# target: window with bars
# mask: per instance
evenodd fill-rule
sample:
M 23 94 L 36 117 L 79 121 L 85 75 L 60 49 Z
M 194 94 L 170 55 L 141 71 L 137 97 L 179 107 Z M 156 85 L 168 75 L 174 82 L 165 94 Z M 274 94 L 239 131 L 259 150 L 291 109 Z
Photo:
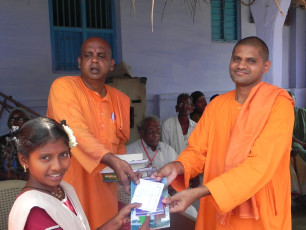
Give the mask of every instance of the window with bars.
M 232 42 L 236 41 L 240 39 L 240 18 L 239 1 L 235 0 L 211 0 L 211 36 L 213 41 L 227 41 Z
M 116 34 L 115 28 L 114 0 L 49 0 L 50 27 L 52 54 L 52 63 L 53 71 L 58 72 L 74 72 L 78 70 L 78 66 L 77 59 L 80 54 L 80 48 L 82 43 L 87 37 L 98 36 L 106 40 L 112 48 L 113 54 L 113 58 L 117 60 L 117 52 L 115 40 Z

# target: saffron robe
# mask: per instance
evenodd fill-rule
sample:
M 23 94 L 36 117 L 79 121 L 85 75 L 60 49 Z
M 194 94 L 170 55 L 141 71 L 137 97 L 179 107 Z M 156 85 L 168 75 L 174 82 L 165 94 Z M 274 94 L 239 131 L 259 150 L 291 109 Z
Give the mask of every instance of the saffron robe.
M 243 105 L 235 101 L 235 90 L 215 98 L 206 108 L 203 115 L 189 138 L 187 148 L 179 155 L 178 159 L 184 166 L 184 175 L 177 178 L 172 184 L 179 191 L 188 187 L 190 178 L 203 173 L 203 183 L 209 190 L 211 194 L 200 199 L 200 206 L 196 226 L 197 230 L 233 229 L 238 230 L 291 230 L 291 204 L 289 162 L 294 118 L 293 105 L 289 99 L 283 96 L 277 96 L 265 126 L 255 141 L 247 158 L 237 166 L 224 173 L 226 156 L 232 130 L 239 112 Z M 218 220 L 218 216 L 229 212 L 254 195 L 259 213 L 259 220 L 231 215 L 226 224 L 222 225 Z
M 102 225 L 117 214 L 118 208 L 117 183 L 104 183 L 100 172 L 106 165 L 99 162 L 106 153 L 125 154 L 125 142 L 129 137 L 129 120 L 130 102 L 128 97 L 121 92 L 109 86 L 105 85 L 107 93 L 105 97 L 101 98 L 99 94 L 87 88 L 80 77 L 62 77 L 55 80 L 51 87 L 49 95 L 47 116 L 58 121 L 65 120 L 67 124 L 73 131 L 79 145 L 71 149 L 72 155 L 70 166 L 64 178 L 64 179 L 74 187 L 90 224 L 91 229 L 95 229 Z
M 33 207 L 38 207 L 44 209 L 48 214 L 62 229 L 67 230 L 71 229 L 80 230 L 90 230 L 90 228 L 87 219 L 76 194 L 72 186 L 62 181 L 60 185 L 64 190 L 66 195 L 71 202 L 76 213 L 72 212 L 63 202 L 52 196 L 43 192 L 35 190 L 26 191 L 19 196 L 14 203 L 9 215 L 9 223 L 8 221 L 9 230 L 23 230 L 30 212 Z

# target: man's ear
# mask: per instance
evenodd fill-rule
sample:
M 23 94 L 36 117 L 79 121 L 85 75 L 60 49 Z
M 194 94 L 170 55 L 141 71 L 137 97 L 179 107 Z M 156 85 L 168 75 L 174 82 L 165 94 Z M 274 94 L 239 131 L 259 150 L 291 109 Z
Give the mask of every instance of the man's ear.
M 266 61 L 264 64 L 264 73 L 267 73 L 269 70 L 271 66 L 271 61 Z
M 78 68 L 80 69 L 81 62 L 81 58 L 79 56 L 78 58 Z
M 115 62 L 114 59 L 111 59 L 110 66 L 110 71 L 113 71 L 114 70 L 114 66 Z
M 141 129 L 139 131 L 140 138 L 142 139 L 144 135 L 144 131 L 145 130 Z
M 19 162 L 22 167 L 26 166 L 27 169 L 28 166 L 28 162 L 26 158 L 19 153 L 18 154 L 18 158 Z

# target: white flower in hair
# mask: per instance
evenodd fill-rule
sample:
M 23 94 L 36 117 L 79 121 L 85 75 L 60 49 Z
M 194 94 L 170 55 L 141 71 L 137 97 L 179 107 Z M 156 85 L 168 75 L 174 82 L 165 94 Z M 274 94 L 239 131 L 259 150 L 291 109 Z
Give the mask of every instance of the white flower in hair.
M 14 132 L 17 132 L 15 131 L 19 130 L 19 126 L 12 126 L 11 130 Z
M 69 138 L 69 146 L 70 148 L 75 147 L 78 143 L 77 144 L 76 139 L 74 135 L 73 136 L 73 132 L 72 129 L 65 125 L 62 125 Z

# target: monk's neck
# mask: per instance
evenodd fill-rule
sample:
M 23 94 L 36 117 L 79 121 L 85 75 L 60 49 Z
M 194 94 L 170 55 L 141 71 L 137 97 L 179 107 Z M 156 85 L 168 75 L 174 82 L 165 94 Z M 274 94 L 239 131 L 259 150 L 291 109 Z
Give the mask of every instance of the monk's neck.
M 236 88 L 235 99 L 239 104 L 244 104 L 244 103 L 246 100 L 249 94 L 251 89 L 245 88 Z
M 104 97 L 106 94 L 106 90 L 104 84 L 104 82 L 95 82 L 97 81 L 90 82 L 86 81 L 82 78 L 81 78 L 84 83 L 86 87 L 93 91 L 97 92 L 101 97 Z

